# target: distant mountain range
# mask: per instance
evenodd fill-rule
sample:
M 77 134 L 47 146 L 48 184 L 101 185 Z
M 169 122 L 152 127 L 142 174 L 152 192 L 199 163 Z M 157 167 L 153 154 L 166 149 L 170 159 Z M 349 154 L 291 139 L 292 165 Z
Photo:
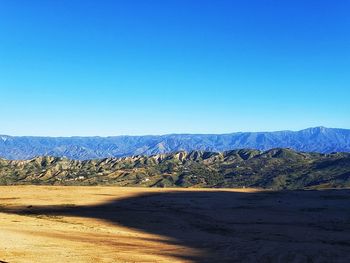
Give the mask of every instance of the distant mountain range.
M 176 134 L 153 136 L 125 136 L 103 137 L 19 137 L 0 135 L 0 157 L 5 159 L 20 160 L 30 159 L 39 156 L 46 156 L 65 157 L 70 159 L 81 160 L 140 155 L 151 155 L 181 151 L 191 151 L 195 150 L 215 152 L 220 152 L 230 150 L 247 148 L 261 150 L 268 150 L 274 148 L 290 148 L 298 151 L 326 153 L 337 152 L 350 152 L 350 130 L 320 127 L 316 127 L 297 131 L 257 132 L 242 132 L 227 134 Z

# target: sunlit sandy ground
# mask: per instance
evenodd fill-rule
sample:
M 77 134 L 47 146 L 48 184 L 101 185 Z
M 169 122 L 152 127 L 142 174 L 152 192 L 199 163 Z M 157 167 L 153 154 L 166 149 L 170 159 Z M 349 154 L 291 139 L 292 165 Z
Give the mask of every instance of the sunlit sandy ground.
M 257 262 L 350 262 L 350 190 L 297 191 L 291 192 L 279 192 L 259 191 L 252 189 L 229 190 L 207 189 L 160 189 L 138 188 L 96 187 L 15 186 L 2 186 L 0 190 L 0 261 L 9 262 Z

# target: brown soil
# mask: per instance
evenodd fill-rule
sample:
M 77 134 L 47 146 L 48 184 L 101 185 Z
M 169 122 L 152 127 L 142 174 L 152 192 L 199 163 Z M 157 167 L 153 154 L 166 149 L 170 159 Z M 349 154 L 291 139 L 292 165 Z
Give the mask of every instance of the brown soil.
M 2 186 L 0 190 L 0 262 L 168 262 L 350 262 L 350 190 L 294 191 L 278 192 L 260 191 L 252 189 L 222 189 L 160 189 L 138 188 L 96 187 L 14 186 Z

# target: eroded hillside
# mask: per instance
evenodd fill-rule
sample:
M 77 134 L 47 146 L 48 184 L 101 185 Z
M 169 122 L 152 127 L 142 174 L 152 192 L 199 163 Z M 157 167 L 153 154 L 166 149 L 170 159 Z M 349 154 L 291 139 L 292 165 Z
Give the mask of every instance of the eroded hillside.
M 350 153 L 321 154 L 297 152 L 290 149 L 283 149 L 279 148 L 263 152 L 256 150 L 236 150 L 219 153 L 198 151 L 188 152 L 179 152 L 171 154 L 161 154 L 150 156 L 139 156 L 82 161 L 51 157 L 40 157 L 24 161 L 16 161 L 0 160 L 0 183 L 4 185 L 17 184 L 73 185 L 108 185 L 131 186 L 164 187 L 254 187 L 277 189 L 294 189 L 332 187 L 350 187 Z

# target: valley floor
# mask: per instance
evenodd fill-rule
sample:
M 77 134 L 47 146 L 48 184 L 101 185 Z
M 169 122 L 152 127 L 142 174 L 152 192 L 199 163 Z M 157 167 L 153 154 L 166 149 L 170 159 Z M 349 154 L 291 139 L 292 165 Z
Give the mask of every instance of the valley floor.
M 17 186 L 1 186 L 0 191 L 0 262 L 189 262 L 350 262 L 350 190 L 294 191 L 274 192 L 249 189 L 176 189 L 97 187 Z

